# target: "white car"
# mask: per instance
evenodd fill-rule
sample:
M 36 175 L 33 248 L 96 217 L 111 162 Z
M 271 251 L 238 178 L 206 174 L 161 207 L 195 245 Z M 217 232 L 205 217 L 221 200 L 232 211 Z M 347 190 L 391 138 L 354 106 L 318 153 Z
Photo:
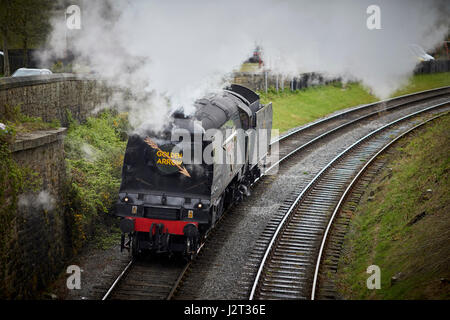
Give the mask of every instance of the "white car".
M 12 75 L 12 77 L 30 76 L 35 75 L 48 75 L 53 73 L 50 70 L 46 69 L 38 69 L 22 68 L 18 68 Z

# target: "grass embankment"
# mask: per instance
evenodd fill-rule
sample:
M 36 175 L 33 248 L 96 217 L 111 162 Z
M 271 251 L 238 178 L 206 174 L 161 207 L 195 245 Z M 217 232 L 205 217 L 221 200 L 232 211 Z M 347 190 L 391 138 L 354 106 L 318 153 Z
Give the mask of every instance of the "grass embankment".
M 344 297 L 348 299 L 450 299 L 450 293 L 450 233 L 450 115 L 446 115 L 443 119 L 437 120 L 416 133 L 395 150 L 388 160 L 388 164 L 369 187 L 356 210 L 344 246 L 337 275 L 338 287 Z M 381 290 L 369 290 L 366 286 L 366 280 L 370 275 L 366 273 L 366 268 L 373 264 L 379 266 L 381 271 Z M 391 283 L 391 277 L 399 278 L 396 282 Z
M 278 130 L 282 133 L 290 129 L 315 120 L 338 110 L 357 105 L 377 101 L 377 99 L 369 93 L 359 84 L 349 84 L 343 89 L 341 83 L 335 83 L 333 84 L 308 88 L 303 90 L 291 91 L 286 90 L 278 93 L 274 89 L 269 90 L 267 94 L 261 93 L 261 102 L 266 103 L 272 101 L 273 105 L 273 128 Z
M 269 90 L 267 94 L 260 91 L 261 99 L 262 103 L 272 102 L 274 111 L 273 128 L 278 130 L 282 133 L 290 129 L 312 121 L 339 110 L 358 105 L 374 102 L 380 99 L 368 92 L 361 84 L 351 83 L 344 87 L 339 83 L 334 83 L 328 85 L 318 86 L 292 92 L 288 90 L 277 92 L 273 89 Z M 445 73 L 439 73 L 413 76 L 408 85 L 394 93 L 392 97 L 449 85 L 450 85 L 450 72 Z
M 445 72 L 441 73 L 428 74 L 416 75 L 411 78 L 409 84 L 395 92 L 392 96 L 394 97 L 420 91 L 429 90 L 429 89 L 441 87 L 450 85 L 450 72 Z
M 126 114 L 117 114 L 109 111 L 102 113 L 96 117 L 91 117 L 82 125 L 72 122 L 69 128 L 65 141 L 66 162 L 69 180 L 68 185 L 66 209 L 74 219 L 72 234 L 74 250 L 80 249 L 89 235 L 95 235 L 98 244 L 107 246 L 111 241 L 110 233 L 118 233 L 118 230 L 108 228 L 111 224 L 105 220 L 105 214 L 111 210 L 117 197 L 121 179 L 121 170 L 127 138 L 126 132 L 128 125 Z M 116 242 L 117 237 L 112 236 Z

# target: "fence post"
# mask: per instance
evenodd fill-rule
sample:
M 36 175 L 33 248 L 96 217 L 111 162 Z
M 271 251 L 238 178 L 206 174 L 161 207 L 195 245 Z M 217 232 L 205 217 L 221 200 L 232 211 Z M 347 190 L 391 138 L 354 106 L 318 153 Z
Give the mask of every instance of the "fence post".
M 279 88 L 279 75 L 277 72 L 276 77 L 276 90 L 278 94 Z
M 267 93 L 268 89 L 268 81 L 267 76 L 268 78 L 267 69 L 265 72 L 265 93 Z

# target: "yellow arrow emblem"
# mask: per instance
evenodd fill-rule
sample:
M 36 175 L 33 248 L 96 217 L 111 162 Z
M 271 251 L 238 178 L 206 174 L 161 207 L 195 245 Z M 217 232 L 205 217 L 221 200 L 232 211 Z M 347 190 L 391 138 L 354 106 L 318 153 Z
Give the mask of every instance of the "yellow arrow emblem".
M 161 151 L 162 156 L 169 159 L 170 160 L 172 160 L 169 155 L 168 155 L 159 148 L 157 144 L 148 137 L 147 136 L 144 140 L 150 147 L 156 150 Z M 178 168 L 180 173 L 188 177 L 191 177 L 187 169 L 179 165 L 173 161 L 171 162 Z

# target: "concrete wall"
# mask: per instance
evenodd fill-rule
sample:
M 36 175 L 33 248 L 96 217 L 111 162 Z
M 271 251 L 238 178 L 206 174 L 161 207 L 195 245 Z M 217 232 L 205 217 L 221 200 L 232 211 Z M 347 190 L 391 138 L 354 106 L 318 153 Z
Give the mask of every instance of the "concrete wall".
M 5 112 L 5 104 L 11 107 L 20 106 L 22 113 L 29 116 L 40 117 L 45 121 L 59 120 L 63 126 L 67 126 L 67 111 L 70 111 L 73 117 L 81 121 L 85 120 L 90 113 L 97 106 L 108 101 L 110 95 L 110 91 L 102 81 L 96 80 L 92 77 L 69 74 L 55 74 L 51 75 L 23 77 L 9 77 L 0 79 L 0 113 Z
M 59 272 L 72 253 L 70 242 L 69 224 L 63 210 L 62 190 L 66 180 L 63 140 L 66 129 L 61 128 L 54 130 L 42 131 L 18 136 L 15 142 L 11 146 L 13 159 L 23 167 L 28 167 L 38 174 L 42 181 L 37 192 L 32 194 L 23 194 L 19 196 L 18 211 L 15 216 L 14 229 L 8 247 L 8 258 L 5 265 L 5 277 L 2 281 L 3 285 L 0 296 L 4 298 L 31 298 L 40 290 L 50 283 Z

